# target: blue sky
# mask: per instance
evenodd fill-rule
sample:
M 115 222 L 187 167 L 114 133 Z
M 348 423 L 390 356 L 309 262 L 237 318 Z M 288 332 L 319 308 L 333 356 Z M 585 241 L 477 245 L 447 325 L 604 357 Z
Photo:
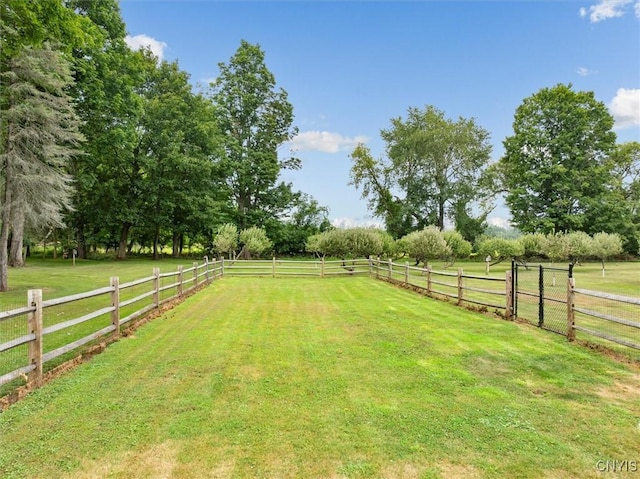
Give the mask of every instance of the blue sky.
M 395 117 L 406 115 L 407 108 L 434 105 L 450 118 L 471 117 L 491 133 L 494 162 L 503 154 L 502 141 L 512 133 L 513 116 L 523 99 L 543 88 L 571 82 L 576 90 L 594 91 L 596 98 L 606 104 L 614 116 L 618 141 L 640 141 L 640 0 L 502 1 L 290 1 L 121 0 L 121 9 L 132 48 L 144 43 L 166 60 L 178 60 L 180 67 L 191 75 L 192 83 L 207 83 L 217 76 L 219 62 L 228 62 L 243 40 L 260 45 L 265 52 L 267 67 L 274 73 L 278 87 L 285 88 L 293 105 L 299 134 L 292 146 L 303 163 L 302 170 L 282 173 L 284 179 L 330 208 L 330 218 L 339 225 L 375 223 L 356 189 L 349 185 L 350 153 L 358 141 L 366 142 L 375 157 L 384 156 L 384 145 L 378 133 Z M 503 225 L 510 215 L 499 198 L 490 222 Z

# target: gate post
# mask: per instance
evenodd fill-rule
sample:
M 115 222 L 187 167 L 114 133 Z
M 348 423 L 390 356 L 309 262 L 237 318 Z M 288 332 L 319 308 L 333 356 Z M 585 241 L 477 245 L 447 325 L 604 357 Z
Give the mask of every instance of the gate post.
M 506 273 L 505 284 L 506 302 L 505 319 L 510 320 L 514 320 L 514 311 L 513 282 L 513 272 L 508 270 L 504 273 Z
M 544 267 L 541 265 L 539 265 L 539 296 L 538 327 L 542 327 L 544 323 Z
M 575 280 L 573 277 L 573 264 L 570 264 L 567 285 L 567 339 L 574 342 L 576 333 L 574 328 L 575 322 L 574 302 L 575 296 Z
M 458 306 L 462 305 L 463 299 L 463 269 L 459 267 L 457 277 L 457 304 Z

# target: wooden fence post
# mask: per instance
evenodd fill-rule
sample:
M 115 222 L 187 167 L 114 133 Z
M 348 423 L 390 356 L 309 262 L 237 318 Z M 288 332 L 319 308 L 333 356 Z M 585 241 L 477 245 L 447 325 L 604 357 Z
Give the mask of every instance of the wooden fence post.
M 409 283 L 408 274 L 409 276 L 409 263 L 407 262 L 405 262 L 404 271 L 404 283 L 408 285 Z
M 391 279 L 392 275 L 392 260 L 390 259 L 388 259 L 388 279 Z
M 111 322 L 115 329 L 113 334 L 116 338 L 120 336 L 120 320 L 119 281 L 119 277 L 115 276 L 110 278 L 110 286 L 114 289 L 111 293 L 111 304 L 114 309 L 111 313 Z
M 42 336 L 43 323 L 42 290 L 39 289 L 35 290 L 28 290 L 28 303 L 30 307 L 34 307 L 35 311 L 29 313 L 27 318 L 30 332 L 35 335 L 34 341 L 29 342 L 28 351 L 28 356 L 29 364 L 35 365 L 35 369 L 29 373 L 29 381 L 34 382 L 38 387 L 42 384 L 43 372 L 43 364 L 42 360 L 43 346 L 43 334 Z
M 276 257 L 274 256 L 272 260 L 272 278 L 275 278 L 276 276 Z
M 428 295 L 431 295 L 432 293 L 432 270 L 430 266 L 427 266 L 427 291 Z
M 376 259 L 376 278 L 379 279 L 379 274 L 380 260 L 380 256 L 377 256 Z
M 153 277 L 154 275 L 153 284 L 154 291 L 153 300 L 154 304 L 156 308 L 158 308 L 160 303 L 160 268 L 155 267 L 157 268 L 153 268 Z
M 514 320 L 514 312 L 513 289 L 513 276 L 511 270 L 506 270 L 506 276 L 505 281 L 506 305 L 505 318 L 508 320 Z
M 220 260 L 221 262 L 221 270 L 220 277 L 224 277 L 224 257 L 222 256 Z
M 205 272 L 205 280 L 207 284 L 210 284 L 209 265 L 208 258 L 207 256 L 204 256 Z
M 194 262 L 193 264 L 194 272 L 194 288 L 197 287 L 198 283 L 198 262 Z
M 178 296 L 182 296 L 183 294 L 183 277 L 184 275 L 183 270 L 183 266 L 179 264 L 178 269 L 178 283 L 177 292 Z
M 575 314 L 574 310 L 575 290 L 574 292 L 575 284 L 575 280 L 573 277 L 569 277 L 567 283 L 567 338 L 570 342 L 575 340 L 575 331 L 574 327 L 575 323 Z
M 463 273 L 463 269 L 459 267 L 457 277 L 457 305 L 459 306 L 462 304 L 463 300 L 463 279 L 462 275 Z
M 217 260 L 215 257 L 213 260 L 213 269 L 212 267 L 213 272 L 212 277 L 212 281 L 215 281 L 217 276 L 217 271 L 216 273 L 217 265 Z
M 321 259 L 321 278 L 324 278 L 325 268 L 325 261 L 323 256 Z

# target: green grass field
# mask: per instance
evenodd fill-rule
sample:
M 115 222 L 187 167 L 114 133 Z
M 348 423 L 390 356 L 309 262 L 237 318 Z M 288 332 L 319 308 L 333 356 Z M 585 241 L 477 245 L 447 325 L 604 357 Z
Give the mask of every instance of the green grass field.
M 467 477 L 572 478 L 606 477 L 595 468 L 599 460 L 640 461 L 640 371 L 535 328 L 478 314 L 367 278 L 313 279 L 227 278 L 205 289 L 73 371 L 47 385 L 0 414 L 0 478 L 160 478 L 256 478 L 432 478 Z M 622 473 L 614 477 L 637 477 L 637 473 Z
M 129 259 L 122 261 L 115 261 L 77 260 L 74 267 L 71 260 L 53 259 L 44 260 L 36 258 L 30 258 L 24 268 L 9 268 L 9 292 L 0 293 L 0 310 L 7 309 L 4 305 L 12 307 L 16 304 L 20 306 L 25 306 L 28 289 L 43 289 L 44 300 L 84 292 L 109 285 L 110 276 L 119 276 L 121 283 L 149 276 L 155 267 L 159 267 L 162 273 L 176 271 L 180 264 L 185 268 L 192 267 L 193 260 L 175 259 L 164 259 L 160 261 L 154 261 L 147 259 Z

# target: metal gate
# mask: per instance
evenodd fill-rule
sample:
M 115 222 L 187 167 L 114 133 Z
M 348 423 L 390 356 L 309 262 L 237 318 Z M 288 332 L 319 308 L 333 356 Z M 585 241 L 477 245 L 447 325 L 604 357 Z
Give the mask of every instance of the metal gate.
M 534 265 L 518 263 L 512 261 L 514 311 L 515 317 L 553 332 L 566 335 L 567 331 L 567 280 L 572 274 L 572 264 L 567 268 L 552 267 L 544 265 Z

